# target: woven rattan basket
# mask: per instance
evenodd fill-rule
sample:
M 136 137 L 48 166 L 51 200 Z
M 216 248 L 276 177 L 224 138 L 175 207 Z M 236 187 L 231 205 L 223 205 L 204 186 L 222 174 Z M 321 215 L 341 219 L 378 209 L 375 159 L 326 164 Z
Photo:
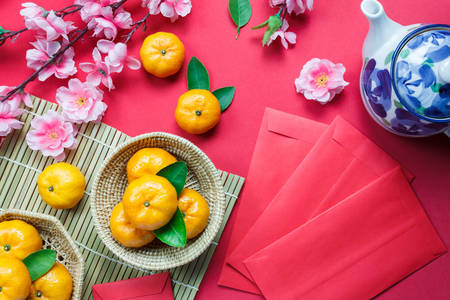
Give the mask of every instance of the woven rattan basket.
M 99 237 L 111 251 L 123 260 L 137 267 L 153 271 L 165 270 L 189 263 L 203 253 L 214 239 L 223 221 L 225 209 L 225 198 L 222 183 L 217 171 L 210 159 L 197 147 L 186 139 L 170 134 L 157 132 L 142 135 L 131 139 L 118 147 L 104 162 L 94 181 L 91 200 L 91 210 Z M 154 147 L 163 148 L 175 156 L 178 160 L 186 162 L 188 167 L 188 174 L 186 186 L 195 190 L 204 196 L 208 203 L 210 210 L 210 214 L 207 227 L 199 236 L 188 241 L 186 246 L 182 248 L 171 247 L 163 244 L 156 240 L 148 246 L 136 249 L 124 247 L 113 238 L 109 225 L 109 219 L 114 206 L 121 201 L 124 192 L 128 184 L 126 172 L 126 165 L 131 156 L 139 150 L 147 147 Z
M 38 231 L 43 241 L 43 249 L 54 249 L 57 253 L 57 261 L 65 265 L 72 277 L 73 281 L 73 286 L 72 299 L 77 300 L 81 299 L 83 285 L 84 267 L 84 261 L 77 247 L 74 243 L 72 239 L 59 220 L 54 217 L 48 215 L 20 210 L 6 210 L 0 209 L 0 222 L 10 220 L 22 220 L 34 226 Z

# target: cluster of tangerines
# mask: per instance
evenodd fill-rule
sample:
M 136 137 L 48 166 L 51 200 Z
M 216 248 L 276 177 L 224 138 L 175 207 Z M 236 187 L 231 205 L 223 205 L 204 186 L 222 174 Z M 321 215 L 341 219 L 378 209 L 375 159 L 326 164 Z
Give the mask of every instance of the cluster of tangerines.
M 178 125 L 185 131 L 192 134 L 203 134 L 215 127 L 219 122 L 221 114 L 221 107 L 217 98 L 210 90 L 196 88 L 190 90 L 179 97 L 175 113 L 175 119 Z M 185 49 L 183 44 L 177 36 L 171 33 L 163 32 L 158 32 L 146 37 L 140 50 L 140 56 L 144 69 L 149 73 L 160 78 L 165 78 L 175 74 L 180 70 L 183 65 L 185 58 Z
M 114 207 L 110 219 L 110 228 L 113 236 L 122 246 L 135 248 L 144 246 L 152 242 L 155 238 L 154 231 L 163 227 L 171 220 L 178 207 L 183 215 L 186 228 L 186 239 L 192 239 L 202 232 L 207 224 L 209 216 L 209 207 L 203 196 L 196 191 L 185 187 L 178 198 L 174 186 L 165 178 L 156 174 L 162 169 L 177 162 L 176 158 L 164 149 L 158 148 L 143 148 L 135 153 L 129 160 L 127 164 L 127 175 L 129 184 L 126 189 L 121 202 Z
M 47 273 L 32 282 L 29 270 L 23 260 L 42 249 L 43 241 L 37 229 L 33 226 L 21 220 L 10 220 L 0 222 L 0 299 L 11 299 L 18 300 L 31 299 L 35 300 L 42 299 L 50 299 L 67 300 L 71 298 L 72 291 L 73 287 L 71 275 L 63 264 L 56 261 Z

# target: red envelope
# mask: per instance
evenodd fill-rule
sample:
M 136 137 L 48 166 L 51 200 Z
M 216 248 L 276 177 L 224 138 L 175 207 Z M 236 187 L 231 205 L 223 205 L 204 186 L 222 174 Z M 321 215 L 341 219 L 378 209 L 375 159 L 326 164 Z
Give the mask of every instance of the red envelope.
M 310 150 L 327 127 L 327 125 L 272 109 L 266 108 L 252 158 L 244 190 L 239 200 L 239 207 L 228 250 L 229 254 L 244 236 L 255 221 Z M 259 290 L 255 285 L 229 266 L 224 265 L 219 281 L 220 285 L 260 294 Z
M 92 287 L 94 300 L 168 300 L 173 299 L 173 295 L 170 277 L 170 273 L 166 272 L 142 277 L 114 282 L 94 285 Z
M 270 300 L 297 299 L 339 300 L 370 299 L 422 266 L 446 252 L 445 246 L 440 239 L 400 170 L 395 169 L 316 217 L 252 256 L 244 262 L 266 299 Z
M 295 171 L 253 226 L 228 258 L 226 262 L 251 280 L 251 277 L 244 265 L 243 260 L 301 225 L 313 217 L 371 182 L 388 171 L 398 167 L 398 163 L 348 123 L 341 118 L 337 117 Z M 412 179 L 413 175 L 408 175 Z

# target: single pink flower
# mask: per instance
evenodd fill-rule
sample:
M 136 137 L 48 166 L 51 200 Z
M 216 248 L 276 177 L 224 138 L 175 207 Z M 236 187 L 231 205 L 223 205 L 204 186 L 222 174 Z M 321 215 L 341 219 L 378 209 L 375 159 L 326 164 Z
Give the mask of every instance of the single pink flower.
M 163 0 L 159 8 L 162 15 L 168 18 L 170 18 L 171 22 L 173 22 L 178 19 L 178 16 L 184 17 L 190 13 L 191 11 L 192 5 L 190 0 Z M 155 5 L 155 3 L 152 4 Z
M 33 106 L 32 100 L 30 94 L 24 91 L 22 91 L 15 94 L 6 100 L 7 101 L 11 101 L 15 102 L 19 106 L 22 102 L 28 107 L 32 108 Z M 6 96 L 10 91 L 14 89 L 14 87 L 2 86 L 0 86 L 0 99 L 4 96 Z
M 64 118 L 69 121 L 78 124 L 86 122 L 99 122 L 103 116 L 108 106 L 102 101 L 103 97 L 103 92 L 95 86 L 91 84 L 82 82 L 78 79 L 74 78 L 69 80 L 68 87 L 61 87 L 56 90 L 56 100 L 62 109 L 62 113 Z
M 4 137 L 11 133 L 15 129 L 19 129 L 22 127 L 23 123 L 16 119 L 19 116 L 23 114 L 23 110 L 19 108 L 20 101 L 7 100 L 0 103 L 0 137 Z
M 123 10 L 123 8 L 119 8 L 114 13 L 110 6 L 101 8 L 100 16 L 95 17 L 90 20 L 87 27 L 91 30 L 94 29 L 93 36 L 98 36 L 102 33 L 108 39 L 114 40 L 117 35 L 119 29 L 129 29 L 132 23 L 131 14 Z
M 20 5 L 23 7 L 20 11 L 20 15 L 24 17 L 25 18 L 34 19 L 32 18 L 42 17 L 44 14 L 48 14 L 48 12 L 44 9 L 36 4 L 31 2 L 27 2 Z
M 30 43 L 36 48 L 34 49 L 27 50 L 26 54 L 27 66 L 32 69 L 37 70 L 42 66 L 54 55 L 60 50 L 62 46 L 60 42 L 39 39 L 36 41 Z M 73 75 L 77 72 L 73 58 L 74 56 L 74 49 L 70 46 L 56 61 L 56 62 L 50 65 L 40 72 L 38 77 L 40 81 L 44 81 L 48 78 L 53 75 L 58 78 L 63 79 Z
M 47 11 L 33 3 L 25 3 L 21 5 L 24 7 L 19 13 L 25 18 L 25 24 L 28 29 L 36 31 L 39 39 L 47 39 L 48 41 L 52 41 L 57 39 L 61 36 L 66 40 L 68 40 L 68 34 L 76 28 L 73 24 L 74 23 L 69 21 L 65 21 L 60 17 L 56 16 L 55 11 Z
M 32 129 L 26 134 L 26 139 L 27 143 L 32 150 L 40 150 L 44 156 L 49 156 L 53 157 L 58 161 L 62 161 L 65 157 L 64 149 L 74 149 L 77 144 L 76 136 L 77 132 L 77 128 L 71 123 L 63 119 L 63 116 L 52 110 L 51 110 L 41 116 L 37 116 L 30 122 Z
M 294 12 L 297 15 L 304 13 L 307 8 L 310 12 L 312 10 L 313 6 L 313 0 L 269 0 L 269 5 L 272 7 L 278 6 L 286 3 L 287 11 L 290 15 Z
M 299 76 L 295 81 L 296 89 L 298 93 L 303 93 L 306 99 L 312 100 L 316 100 L 322 104 L 325 104 L 331 101 L 335 95 L 340 93 L 348 83 L 344 80 L 343 76 L 346 69 L 341 63 L 335 64 L 326 59 L 313 58 L 304 65 Z
M 284 48 L 288 50 L 288 43 L 292 44 L 296 44 L 296 34 L 293 32 L 286 32 L 289 26 L 289 25 L 286 19 L 284 19 L 283 22 L 282 27 L 278 30 L 273 33 L 268 42 L 267 45 L 269 45 L 275 40 L 279 37 Z
M 135 70 L 140 69 L 141 65 L 140 61 L 133 57 L 127 55 L 127 48 L 126 44 L 122 43 L 115 43 L 111 41 L 107 40 L 99 40 L 97 43 L 97 47 L 100 52 L 107 54 L 105 58 L 105 63 L 109 66 L 111 73 L 115 72 L 118 73 L 122 71 L 124 65 L 125 63 L 129 69 Z
M 87 76 L 86 81 L 95 86 L 97 86 L 101 83 L 110 90 L 115 88 L 111 76 L 111 71 L 109 65 L 104 62 L 98 49 L 99 48 L 94 48 L 93 53 L 93 57 L 94 63 L 87 62 L 79 64 L 81 70 L 89 74 Z
M 75 4 L 84 6 L 81 8 L 80 12 L 81 18 L 84 22 L 88 23 L 91 19 L 101 14 L 101 10 L 102 8 L 110 5 L 119 1 L 120 0 L 75 0 Z

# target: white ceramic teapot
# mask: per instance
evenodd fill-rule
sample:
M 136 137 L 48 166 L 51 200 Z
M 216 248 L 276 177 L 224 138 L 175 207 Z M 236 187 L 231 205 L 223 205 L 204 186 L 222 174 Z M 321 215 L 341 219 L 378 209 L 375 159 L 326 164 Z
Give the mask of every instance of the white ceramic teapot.
M 380 3 L 376 0 L 364 0 L 361 4 L 361 10 L 369 21 L 370 27 L 363 48 L 363 65 L 360 81 L 361 94 L 366 108 L 374 119 L 383 127 L 395 134 L 412 137 L 422 137 L 444 132 L 450 134 L 450 26 L 441 24 L 429 25 L 419 24 L 403 26 L 389 19 Z

